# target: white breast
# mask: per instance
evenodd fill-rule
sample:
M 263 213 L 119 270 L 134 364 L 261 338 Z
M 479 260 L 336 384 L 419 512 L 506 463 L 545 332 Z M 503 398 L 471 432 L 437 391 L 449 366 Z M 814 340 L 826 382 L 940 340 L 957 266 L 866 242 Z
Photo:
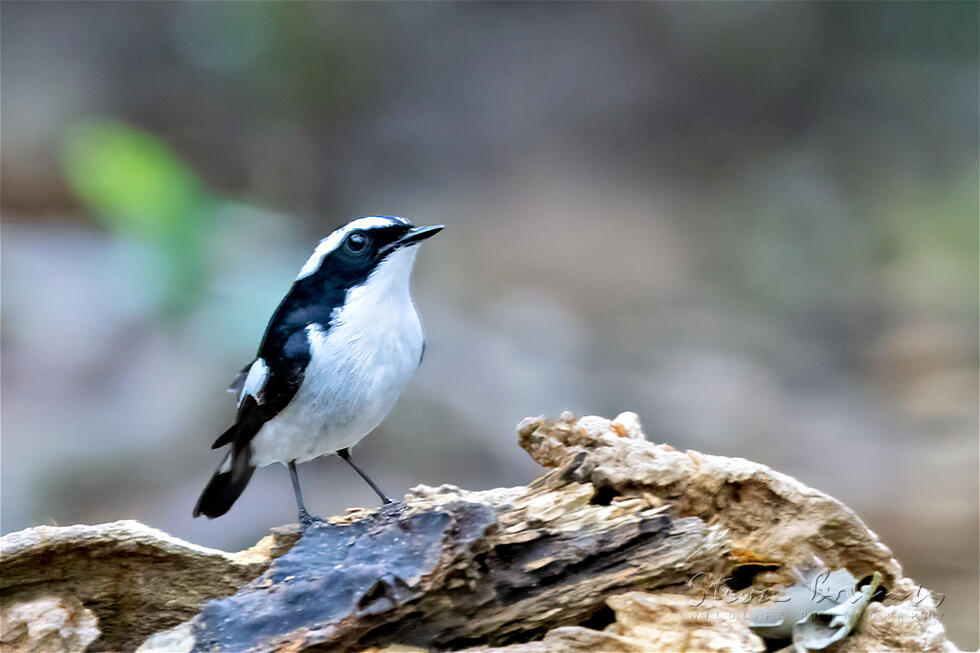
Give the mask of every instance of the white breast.
M 306 461 L 353 445 L 378 426 L 396 402 L 420 362 L 423 344 L 422 325 L 409 291 L 409 278 L 417 247 L 408 247 L 392 253 L 371 275 L 365 283 L 350 290 L 343 308 L 334 311 L 328 331 L 325 324 L 306 327 L 312 356 L 298 392 L 282 412 L 263 426 L 253 441 L 252 465 L 263 466 L 275 462 Z

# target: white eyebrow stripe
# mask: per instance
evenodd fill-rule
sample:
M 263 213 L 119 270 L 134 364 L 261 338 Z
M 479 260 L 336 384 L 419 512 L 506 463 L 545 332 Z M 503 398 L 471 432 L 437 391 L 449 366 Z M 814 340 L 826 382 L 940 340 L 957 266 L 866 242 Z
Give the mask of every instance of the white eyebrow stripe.
M 301 268 L 296 280 L 304 278 L 316 272 L 319 268 L 324 257 L 337 248 L 351 231 L 391 226 L 398 224 L 406 225 L 410 224 L 405 218 L 390 216 L 369 216 L 357 219 L 336 230 L 320 241 L 313 253 Z

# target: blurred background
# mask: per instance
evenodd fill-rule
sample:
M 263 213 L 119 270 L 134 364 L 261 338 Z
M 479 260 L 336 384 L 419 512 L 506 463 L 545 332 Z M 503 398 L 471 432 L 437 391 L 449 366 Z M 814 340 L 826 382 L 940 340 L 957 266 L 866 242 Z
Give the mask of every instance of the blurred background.
M 527 415 L 639 413 L 651 440 L 766 463 L 846 502 L 891 546 L 911 576 L 946 597 L 941 610 L 958 645 L 977 648 L 978 574 L 978 3 L 283 3 L 26 3 L 2 2 L 2 529 L 134 518 L 197 543 L 237 551 L 296 516 L 287 471 L 279 466 L 261 469 L 231 513 L 217 521 L 192 520 L 191 507 L 220 456 L 209 445 L 233 418 L 234 400 L 224 388 L 254 354 L 268 317 L 320 237 L 354 216 L 390 213 L 448 226 L 420 252 L 414 285 L 429 337 L 426 361 L 383 426 L 356 448 L 355 458 L 393 496 L 418 483 L 481 488 L 526 483 L 541 472 L 517 446 L 513 425 Z M 376 502 L 373 493 L 337 458 L 302 466 L 308 505 L 323 516 Z

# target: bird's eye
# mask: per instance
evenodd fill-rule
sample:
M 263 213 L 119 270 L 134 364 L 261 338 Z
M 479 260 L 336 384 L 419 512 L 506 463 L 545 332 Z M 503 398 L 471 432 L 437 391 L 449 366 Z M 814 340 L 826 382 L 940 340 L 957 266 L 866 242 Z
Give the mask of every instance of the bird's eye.
M 348 251 L 355 254 L 359 254 L 366 250 L 369 243 L 369 238 L 366 234 L 359 232 L 355 232 L 348 236 L 345 242 L 345 246 Z

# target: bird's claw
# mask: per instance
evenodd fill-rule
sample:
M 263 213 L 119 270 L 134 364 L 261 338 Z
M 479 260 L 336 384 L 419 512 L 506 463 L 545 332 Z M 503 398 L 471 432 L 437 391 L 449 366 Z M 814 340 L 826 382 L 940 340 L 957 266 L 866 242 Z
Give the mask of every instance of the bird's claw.
M 304 530 L 309 527 L 315 525 L 322 525 L 327 522 L 322 518 L 310 515 L 306 510 L 300 512 L 298 518 L 302 529 Z

